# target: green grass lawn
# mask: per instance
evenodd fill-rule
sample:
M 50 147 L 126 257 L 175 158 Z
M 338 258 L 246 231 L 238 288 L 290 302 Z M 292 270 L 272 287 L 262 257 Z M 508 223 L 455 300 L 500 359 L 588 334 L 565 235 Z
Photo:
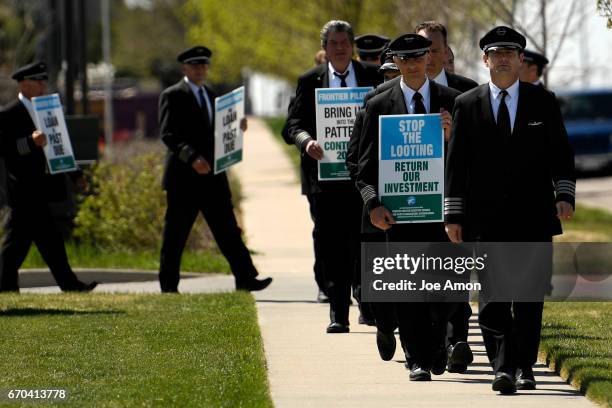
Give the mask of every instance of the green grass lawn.
M 77 245 L 73 243 L 67 243 L 66 247 L 69 261 L 72 267 L 77 268 L 122 268 L 159 270 L 159 251 L 147 251 L 141 250 L 135 251 L 109 252 L 85 245 Z M 197 250 L 187 250 L 183 253 L 181 270 L 185 272 L 230 273 L 229 265 L 221 253 L 217 249 Z M 36 247 L 33 244 L 22 268 L 46 268 L 46 265 Z
M 576 302 L 553 303 L 545 303 L 541 347 L 540 351 L 546 354 L 548 363 L 565 378 L 570 380 L 574 386 L 593 400 L 612 408 L 612 303 Z M 554 240 L 564 242 L 612 242 L 612 213 L 578 204 L 575 215 L 571 220 L 563 222 L 564 234 Z
M 563 222 L 563 226 L 564 234 L 559 237 L 558 241 L 576 242 L 612 242 L 612 213 L 606 210 L 594 208 L 578 204 L 576 210 L 575 214 L 571 220 Z
M 287 118 L 281 117 L 277 118 L 265 118 L 264 120 L 279 143 L 283 146 L 284 150 L 288 155 L 294 165 L 297 172 L 299 172 L 300 162 L 300 154 L 295 145 L 288 145 L 284 140 L 281 134 L 281 131 Z
M 612 407 L 612 303 L 545 303 L 541 345 L 540 351 L 546 353 L 548 363 L 565 378 L 570 380 L 573 385 L 593 400 L 608 407 Z
M 57 406 L 110 407 L 158 406 L 166 407 L 271 407 L 262 343 L 257 322 L 254 300 L 249 293 L 236 293 L 193 295 L 77 295 L 0 295 L 0 373 L 0 389 L 54 388 L 67 390 L 69 394 L 68 404 L 58 401 Z

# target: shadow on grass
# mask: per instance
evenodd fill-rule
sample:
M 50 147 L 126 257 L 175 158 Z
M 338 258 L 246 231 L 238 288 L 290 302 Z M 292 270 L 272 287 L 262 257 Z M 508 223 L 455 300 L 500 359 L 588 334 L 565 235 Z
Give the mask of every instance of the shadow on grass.
M 8 309 L 0 312 L 0 317 L 17 317 L 34 316 L 57 315 L 114 315 L 125 314 L 125 311 L 117 310 L 91 311 L 60 309 L 25 308 L 16 308 L 12 309 Z
M 608 373 L 612 371 L 612 364 L 610 360 L 612 356 L 612 351 L 608 348 L 601 349 L 595 345 L 609 340 L 605 335 L 580 333 L 580 328 L 562 323 L 549 323 L 544 325 L 542 338 L 547 364 L 555 367 L 555 372 L 564 374 L 568 382 L 578 387 L 580 393 L 586 394 L 600 402 L 609 401 L 603 406 L 610 406 L 610 377 Z M 595 385 L 603 385 L 600 389 Z
M 320 303 L 315 300 L 284 300 L 264 299 L 258 299 L 257 298 L 256 303 L 316 303 Z
M 573 383 L 575 379 L 579 380 L 579 389 L 581 393 L 585 394 L 591 385 L 598 383 L 609 383 L 610 381 L 609 377 L 602 376 L 595 372 L 592 372 L 593 369 L 599 369 L 609 371 L 612 369 L 611 364 L 599 363 L 595 361 L 590 361 L 582 363 L 566 363 L 567 359 L 576 357 L 575 355 L 571 356 L 567 353 L 560 353 L 559 355 L 555 355 L 553 359 L 547 357 L 547 361 L 554 361 L 556 367 L 561 367 L 561 369 L 567 372 L 568 376 L 567 378 L 568 382 Z

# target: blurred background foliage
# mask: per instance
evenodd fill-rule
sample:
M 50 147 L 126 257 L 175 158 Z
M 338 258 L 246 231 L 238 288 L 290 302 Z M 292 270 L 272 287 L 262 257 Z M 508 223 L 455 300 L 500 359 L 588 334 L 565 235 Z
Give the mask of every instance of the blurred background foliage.
M 117 149 L 111 157 L 96 164 L 91 170 L 91 189 L 92 193 L 83 197 L 75 223 L 74 236 L 80 243 L 110 251 L 135 250 L 156 251 L 160 248 L 166 204 L 165 193 L 161 187 L 165 149 L 161 143 L 140 141 L 125 143 L 121 149 Z M 198 218 L 191 232 L 186 248 L 196 250 L 216 248 L 214 240 L 202 216 L 198 214 Z M 239 190 L 233 182 L 234 199 L 239 198 Z
M 159 70 L 176 68 L 175 55 L 191 44 L 204 44 L 214 51 L 210 78 L 212 82 L 240 82 L 243 69 L 254 69 L 293 81 L 313 63 L 313 58 L 320 45 L 319 29 L 330 19 L 344 19 L 352 24 L 356 34 L 377 33 L 393 37 L 412 30 L 421 21 L 435 19 L 447 24 L 450 34 L 449 42 L 457 49 L 458 61 L 473 57 L 475 40 L 495 19 L 493 11 L 476 0 L 457 0 L 452 2 L 437 0 L 315 0 L 307 2 L 291 0 L 177 0 L 124 1 L 116 0 L 113 4 L 113 61 L 119 72 L 130 72 L 139 76 L 158 76 Z

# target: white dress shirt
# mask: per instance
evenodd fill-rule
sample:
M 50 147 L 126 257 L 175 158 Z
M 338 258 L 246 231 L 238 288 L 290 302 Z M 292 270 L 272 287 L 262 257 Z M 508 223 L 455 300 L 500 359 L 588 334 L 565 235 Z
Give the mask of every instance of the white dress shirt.
M 400 82 L 400 86 L 403 93 L 408 113 L 409 114 L 414 114 L 415 108 L 415 102 L 413 99 L 413 97 L 416 92 L 406 85 L 402 78 Z M 431 113 L 430 110 L 430 90 L 429 81 L 427 78 L 424 83 L 418 91 L 421 95 L 423 104 L 427 113 Z
M 445 86 L 448 86 L 448 83 L 446 74 L 444 69 L 442 69 L 438 75 L 434 78 L 432 80 L 438 84 Z
M 186 75 L 183 80 L 188 84 L 194 95 L 199 106 L 201 107 L 200 99 L 198 93 L 200 88 L 203 90 L 204 98 L 206 102 L 208 110 L 209 120 L 211 124 L 213 120 L 212 115 L 212 107 L 210 99 L 208 94 L 204 86 L 199 87 L 188 79 Z
M 338 76 L 334 75 L 335 70 L 330 62 L 328 62 L 328 70 L 329 84 L 329 88 L 337 88 L 341 87 L 341 80 Z M 358 86 L 356 77 L 352 62 L 348 66 L 346 72 L 337 72 L 340 74 L 345 74 L 348 70 L 348 75 L 345 80 L 347 87 L 356 87 Z
M 518 103 L 519 93 L 519 79 L 515 83 L 506 89 L 508 94 L 505 99 L 506 106 L 507 106 L 510 118 L 511 128 L 513 132 L 516 115 Z M 492 109 L 496 123 L 497 121 L 498 112 L 502 97 L 501 94 L 502 89 L 499 88 L 491 82 L 489 82 Z

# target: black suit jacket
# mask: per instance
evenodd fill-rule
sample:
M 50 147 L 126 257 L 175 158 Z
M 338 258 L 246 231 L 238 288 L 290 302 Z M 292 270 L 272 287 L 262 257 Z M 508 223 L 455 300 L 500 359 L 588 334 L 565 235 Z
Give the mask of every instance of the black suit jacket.
M 573 154 L 558 106 L 552 94 L 539 87 L 521 82 L 519 86 L 519 96 L 515 122 L 510 140 L 504 141 L 499 134 L 492 109 L 488 84 L 481 85 L 457 98 L 453 115 L 453 128 L 448 150 L 446 173 L 445 220 L 449 223 L 458 223 L 464 225 L 464 240 L 511 241 L 537 241 L 550 239 L 552 235 L 561 233 L 560 223 L 556 216 L 555 202 L 562 200 L 574 204 L 575 175 Z
M 352 181 L 356 182 L 357 167 L 357 163 L 359 155 L 358 148 L 362 125 L 363 117 L 363 112 L 361 111 L 356 118 L 352 134 L 348 145 L 346 163 Z M 479 86 L 476 82 L 466 77 L 446 72 L 448 87 L 456 90 L 462 93 Z M 401 79 L 401 76 L 393 79 L 382 84 L 367 94 L 364 100 L 364 106 L 373 97 L 397 85 Z
M 35 145 L 31 135 L 36 128 L 26 108 L 19 100 L 15 100 L 4 108 L 0 113 L 0 154 L 4 157 L 7 176 L 7 187 L 8 203 L 10 207 L 20 206 L 43 202 L 53 202 L 65 200 L 67 195 L 65 174 L 50 175 L 48 171 L 43 149 Z
M 378 159 L 379 115 L 395 115 L 408 113 L 404 97 L 399 81 L 396 81 L 394 86 L 375 96 L 367 102 L 363 119 L 362 130 L 358 147 L 359 156 L 356 177 L 356 186 L 364 200 L 365 208 L 362 225 L 362 232 L 375 232 L 380 231 L 369 222 L 369 211 L 381 205 L 377 192 L 378 182 Z M 430 93 L 430 113 L 438 113 L 442 107 L 452 113 L 455 99 L 460 94 L 456 90 L 437 84 L 429 79 Z M 428 241 L 427 237 L 423 237 L 423 241 Z
M 450 73 L 446 71 L 445 72 L 447 79 L 448 87 L 455 89 L 462 93 L 472 89 L 478 86 L 476 82 L 466 77 L 459 75 Z
M 295 99 L 289 111 L 286 138 L 287 143 L 296 145 L 301 153 L 301 168 L 302 194 L 309 194 L 330 190 L 344 189 L 351 191 L 351 183 L 347 181 L 332 181 L 318 182 L 318 175 L 317 162 L 305 152 L 305 147 L 310 138 L 316 139 L 315 89 L 329 87 L 328 64 L 321 64 L 302 75 L 298 80 Z M 358 86 L 376 86 L 383 80 L 374 65 L 353 60 L 352 63 L 354 68 Z
M 212 171 L 206 175 L 199 175 L 192 167 L 193 161 L 199 156 L 203 156 L 213 169 L 214 147 L 214 112 L 211 112 L 212 121 L 199 105 L 195 96 L 183 78 L 180 81 L 163 91 L 159 101 L 159 113 L 161 138 L 168 149 L 164 174 L 162 183 L 164 190 L 189 192 L 209 181 L 212 177 L 225 177 L 224 173 L 214 176 Z M 206 86 L 207 93 L 213 110 L 215 93 Z

